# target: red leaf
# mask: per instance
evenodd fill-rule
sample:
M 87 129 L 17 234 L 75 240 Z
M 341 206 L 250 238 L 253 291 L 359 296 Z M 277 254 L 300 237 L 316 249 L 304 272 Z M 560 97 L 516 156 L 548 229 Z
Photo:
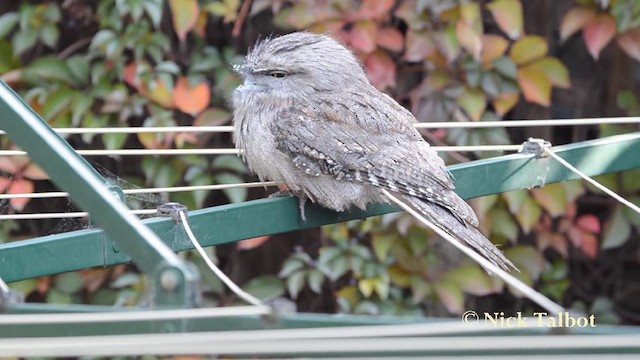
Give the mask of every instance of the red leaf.
M 392 51 L 399 52 L 403 50 L 404 46 L 404 38 L 401 32 L 394 28 L 388 27 L 379 30 L 376 40 L 377 45 L 384 48 Z
M 568 11 L 562 20 L 560 27 L 560 36 L 563 41 L 575 33 L 581 30 L 586 24 L 590 20 L 595 16 L 595 11 L 593 8 L 581 7 L 577 7 Z
M 476 61 L 480 59 L 480 56 L 482 48 L 482 40 L 479 34 L 475 32 L 473 28 L 469 25 L 459 20 L 456 25 L 456 34 L 459 44 L 470 54 L 471 54 Z
M 211 98 L 211 89 L 204 81 L 194 86 L 189 85 L 189 80 L 185 77 L 180 77 L 177 82 L 174 91 L 174 101 L 177 108 L 183 112 L 190 114 L 194 116 L 206 109 L 210 102 Z
M 431 55 L 436 51 L 436 46 L 430 33 L 425 31 L 423 32 L 416 32 L 411 30 L 407 32 L 406 41 L 406 48 L 404 56 L 404 59 L 410 62 L 418 62 Z
M 32 181 L 25 179 L 17 179 L 10 184 L 8 192 L 10 194 L 29 194 L 34 192 L 34 186 Z M 22 211 L 31 199 L 27 198 L 15 198 L 10 200 L 11 206 L 18 211 Z
M 388 87 L 395 87 L 396 83 L 396 63 L 390 58 L 388 54 L 380 51 L 378 51 L 368 56 L 365 61 L 365 66 L 367 70 L 367 74 L 369 79 L 374 86 L 380 90 L 384 90 Z
M 576 225 L 582 229 L 591 233 L 595 234 L 599 234 L 601 231 L 601 224 L 599 220 L 596 216 L 589 214 L 578 217 L 576 221 Z
M 375 23 L 371 21 L 360 21 L 355 24 L 350 34 L 349 39 L 349 43 L 354 49 L 359 50 L 367 54 L 372 52 L 376 49 L 377 27 Z
M 570 239 L 574 246 L 578 248 L 586 255 L 591 259 L 595 259 L 597 256 L 599 248 L 599 244 L 598 240 L 596 236 L 577 227 L 573 227 L 569 230 L 568 235 Z
M 625 32 L 617 37 L 618 43 L 623 50 L 630 56 L 636 60 L 640 61 L 640 28 L 636 28 Z
M 601 51 L 613 38 L 616 32 L 616 25 L 615 21 L 610 15 L 600 14 L 589 20 L 584 28 L 583 35 L 588 49 L 593 58 L 597 60 Z
M 509 45 L 509 43 L 506 39 L 498 35 L 486 34 L 482 36 L 482 60 L 484 64 L 490 64 L 494 60 L 504 55 L 505 52 Z
M 390 11 L 393 7 L 395 3 L 395 0 L 363 0 L 361 6 L 358 11 L 354 17 L 356 19 L 375 19 L 384 17 L 388 16 Z
M 258 237 L 241 241 L 238 242 L 237 246 L 238 250 L 248 250 L 256 248 L 260 246 L 266 242 L 270 239 L 270 236 L 260 236 L 262 237 Z

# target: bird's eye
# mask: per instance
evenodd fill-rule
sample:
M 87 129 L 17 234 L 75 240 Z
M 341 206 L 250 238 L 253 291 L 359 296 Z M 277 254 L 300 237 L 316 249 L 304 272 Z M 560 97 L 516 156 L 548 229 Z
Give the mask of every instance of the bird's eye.
M 268 73 L 271 77 L 278 78 L 283 78 L 287 76 L 287 73 L 284 71 L 276 70 Z

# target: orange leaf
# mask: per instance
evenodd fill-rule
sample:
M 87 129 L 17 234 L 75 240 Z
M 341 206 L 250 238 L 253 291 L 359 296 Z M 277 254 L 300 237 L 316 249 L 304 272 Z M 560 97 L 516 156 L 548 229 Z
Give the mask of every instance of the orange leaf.
M 526 36 L 514 43 L 510 51 L 510 57 L 517 65 L 521 65 L 543 57 L 548 53 L 548 45 L 545 39 L 539 36 Z
M 503 116 L 509 111 L 517 104 L 519 97 L 519 93 L 505 93 L 496 98 L 493 102 L 493 106 L 495 111 L 499 116 Z
M 404 38 L 401 32 L 396 29 L 391 27 L 387 27 L 379 30 L 376 40 L 377 45 L 389 50 L 393 51 L 398 52 L 402 51 L 404 47 Z
M 181 42 L 185 41 L 187 33 L 192 30 L 196 26 L 200 11 L 197 0 L 169 0 L 169 5 L 171 9 L 172 19 L 174 28 L 178 37 Z
M 537 69 L 528 66 L 518 70 L 518 81 L 522 89 L 524 96 L 527 101 L 536 103 L 545 106 L 550 106 L 551 88 L 551 83 L 544 73 Z
M 494 60 L 504 55 L 505 52 L 509 45 L 509 43 L 504 37 L 497 35 L 487 34 L 482 36 L 482 46 L 481 57 L 484 64 L 490 64 Z
M 539 250 L 543 250 L 549 247 L 553 248 L 564 258 L 568 258 L 568 243 L 566 237 L 558 233 L 546 231 L 542 231 L 537 234 L 536 241 L 537 246 Z
M 528 67 L 534 68 L 544 73 L 547 78 L 551 83 L 553 85 L 565 89 L 570 87 L 570 82 L 568 70 L 563 63 L 556 58 L 550 57 L 546 57 L 530 64 Z
M 30 163 L 30 164 L 26 166 L 23 170 L 23 176 L 29 179 L 36 180 L 45 180 L 49 179 L 49 177 L 38 165 L 34 163 Z
M 256 248 L 260 246 L 264 243 L 268 241 L 270 238 L 270 236 L 260 236 L 262 237 L 258 237 L 241 241 L 238 242 L 237 246 L 238 250 L 248 250 Z
M 474 59 L 479 60 L 482 48 L 482 41 L 479 34 L 474 31 L 471 26 L 462 21 L 458 21 L 456 25 L 456 35 L 459 43 L 466 51 L 472 55 Z
M 560 27 L 560 36 L 562 41 L 566 40 L 566 39 L 582 29 L 586 24 L 590 20 L 595 16 L 595 11 L 593 8 L 581 7 L 577 7 L 568 11 L 562 20 Z
M 166 108 L 174 108 L 174 99 L 170 88 L 161 80 L 157 79 L 149 85 L 149 87 L 146 91 L 148 94 L 148 98 L 152 100 L 162 106 Z M 140 92 L 144 95 L 144 91 Z
M 518 0 L 495 0 L 488 4 L 488 7 L 501 30 L 505 32 L 510 39 L 515 39 L 520 37 L 523 32 L 523 11 L 521 2 Z
M 391 59 L 387 53 L 380 51 L 376 51 L 367 57 L 365 61 L 365 67 L 367 70 L 367 74 L 369 79 L 374 86 L 380 90 L 384 90 L 388 87 L 395 87 L 396 83 L 396 63 Z
M 597 60 L 601 51 L 613 38 L 616 32 L 616 25 L 615 21 L 610 15 L 600 14 L 589 20 L 585 26 L 583 32 L 583 36 L 588 49 L 593 58 Z
M 177 82 L 174 90 L 175 104 L 177 108 L 183 112 L 190 114 L 194 116 L 206 109 L 210 102 L 211 98 L 211 89 L 204 81 L 192 87 L 186 77 L 180 77 Z
M 640 61 L 640 28 L 634 28 L 618 36 L 617 39 L 619 46 L 630 56 L 636 60 Z
M 29 194 L 34 192 L 34 186 L 32 181 L 25 179 L 17 179 L 10 184 L 8 192 L 10 194 Z M 11 206 L 18 211 L 22 211 L 31 199 L 27 198 L 15 198 L 10 200 Z
M 579 217 L 576 221 L 576 225 L 580 228 L 591 233 L 595 234 L 599 234 L 601 231 L 601 224 L 599 220 L 596 216 L 591 214 L 586 214 L 588 215 L 583 215 Z
M 350 39 L 349 43 L 354 49 L 359 50 L 367 54 L 372 52 L 376 49 L 377 27 L 375 23 L 371 21 L 358 21 L 354 26 L 350 34 L 349 39 Z

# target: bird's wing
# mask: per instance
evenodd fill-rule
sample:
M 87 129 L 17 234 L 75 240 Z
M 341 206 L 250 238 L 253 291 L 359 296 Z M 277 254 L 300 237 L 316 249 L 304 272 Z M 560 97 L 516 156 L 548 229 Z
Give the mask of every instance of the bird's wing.
M 295 165 L 309 175 L 333 175 L 337 180 L 362 182 L 438 204 L 448 209 L 463 222 L 477 226 L 477 218 L 468 205 L 453 192 L 454 184 L 442 160 L 415 130 L 410 122 L 408 126 L 402 122 L 398 127 L 391 123 L 368 122 L 364 119 L 356 119 L 363 115 L 343 108 L 340 114 L 332 108 L 319 106 L 314 108 L 286 108 L 280 111 L 271 129 L 275 136 L 277 148 L 289 157 Z M 387 115 L 366 113 L 370 116 L 375 116 L 378 120 L 385 119 Z

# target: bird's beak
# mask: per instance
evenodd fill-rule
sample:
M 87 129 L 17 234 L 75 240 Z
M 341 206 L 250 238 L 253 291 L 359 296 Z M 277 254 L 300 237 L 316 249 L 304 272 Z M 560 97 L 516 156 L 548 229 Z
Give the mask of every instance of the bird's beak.
M 239 65 L 238 64 L 234 65 L 233 66 L 233 70 L 239 75 L 246 78 L 246 76 L 247 76 L 252 73 L 251 67 L 245 63 Z

